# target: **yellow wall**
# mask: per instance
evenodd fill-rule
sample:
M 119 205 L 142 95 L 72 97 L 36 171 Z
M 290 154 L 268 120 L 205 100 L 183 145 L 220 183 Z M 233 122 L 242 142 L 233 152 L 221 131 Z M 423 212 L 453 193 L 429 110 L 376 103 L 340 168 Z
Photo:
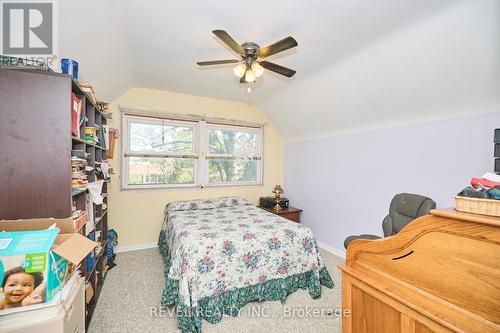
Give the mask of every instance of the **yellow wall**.
M 115 173 L 110 184 L 109 211 L 109 227 L 117 230 L 119 237 L 119 246 L 128 246 L 156 242 L 163 219 L 163 210 L 166 204 L 172 201 L 225 196 L 241 196 L 252 202 L 257 203 L 259 196 L 272 195 L 271 190 L 275 184 L 282 184 L 283 158 L 283 140 L 272 125 L 268 123 L 264 130 L 263 186 L 239 186 L 204 188 L 148 189 L 121 190 L 120 183 L 121 155 L 119 143 L 115 152 L 114 159 L 110 161 Z M 186 113 L 258 122 L 269 122 L 257 106 L 237 102 L 187 95 L 164 91 L 141 88 L 134 88 L 127 91 L 121 96 L 111 103 L 110 107 L 114 117 L 110 122 L 111 127 L 121 128 L 119 105 L 125 107 L 136 108 L 174 113 Z

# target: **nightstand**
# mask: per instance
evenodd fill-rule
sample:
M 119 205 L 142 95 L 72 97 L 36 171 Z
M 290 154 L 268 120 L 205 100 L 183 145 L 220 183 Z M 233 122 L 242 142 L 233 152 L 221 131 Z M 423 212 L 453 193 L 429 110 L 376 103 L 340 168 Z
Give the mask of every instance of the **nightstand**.
M 300 223 L 300 215 L 302 211 L 302 209 L 294 208 L 295 207 L 282 208 L 281 210 L 277 211 L 276 210 L 262 207 L 258 207 L 272 213 L 280 216 L 298 223 Z

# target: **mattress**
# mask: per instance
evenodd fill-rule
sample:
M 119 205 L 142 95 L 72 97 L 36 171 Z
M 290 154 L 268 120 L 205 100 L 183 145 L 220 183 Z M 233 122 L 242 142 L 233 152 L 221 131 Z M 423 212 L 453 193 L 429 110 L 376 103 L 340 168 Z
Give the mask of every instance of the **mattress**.
M 220 322 L 224 314 L 234 316 L 247 302 L 268 300 L 285 302 L 287 295 L 299 289 L 308 289 L 309 295 L 314 299 L 321 297 L 321 285 L 333 289 L 333 282 L 320 256 L 314 236 L 309 228 L 256 207 L 244 199 L 231 197 L 206 200 L 178 201 L 168 204 L 165 210 L 165 218 L 159 237 L 159 247 L 165 262 L 166 285 L 162 297 L 161 304 L 165 306 L 175 304 L 178 326 L 183 332 L 200 333 L 202 319 L 212 323 Z

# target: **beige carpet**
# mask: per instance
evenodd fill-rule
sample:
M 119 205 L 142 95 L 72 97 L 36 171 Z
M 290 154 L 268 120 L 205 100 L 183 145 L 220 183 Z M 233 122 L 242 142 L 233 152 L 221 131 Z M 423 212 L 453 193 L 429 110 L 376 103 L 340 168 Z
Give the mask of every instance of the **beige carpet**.
M 162 313 L 158 309 L 160 299 L 165 282 L 163 271 L 163 262 L 158 248 L 117 254 L 117 266 L 109 271 L 89 329 L 88 333 L 129 332 L 180 332 L 177 328 L 175 316 L 168 313 L 171 307 L 164 309 Z M 290 295 L 283 306 L 280 302 L 253 302 L 248 304 L 243 308 L 239 317 L 224 317 L 220 323 L 213 325 L 203 320 L 202 327 L 202 333 L 240 333 L 247 332 L 256 333 L 260 332 L 279 333 L 332 333 L 341 332 L 341 318 L 335 311 L 341 309 L 341 290 L 340 273 L 336 266 L 343 260 L 327 251 L 321 251 L 324 260 L 335 283 L 335 287 L 331 290 L 322 286 L 322 297 L 318 300 L 312 300 L 306 291 L 300 290 Z

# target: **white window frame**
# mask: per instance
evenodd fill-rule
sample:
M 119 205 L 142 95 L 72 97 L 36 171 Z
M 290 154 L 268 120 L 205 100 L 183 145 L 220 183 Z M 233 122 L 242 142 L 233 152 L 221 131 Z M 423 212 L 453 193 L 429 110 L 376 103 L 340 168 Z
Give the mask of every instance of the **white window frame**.
M 205 137 L 205 142 L 204 142 L 206 153 L 206 166 L 203 167 L 206 172 L 206 186 L 214 187 L 221 186 L 238 186 L 259 185 L 263 185 L 263 161 L 262 157 L 263 137 L 263 128 L 261 127 L 257 128 L 233 125 L 209 124 L 206 124 Z M 257 161 L 257 176 L 255 181 L 244 181 L 222 182 L 209 182 L 208 171 L 208 161 L 211 159 L 222 159 L 237 160 L 242 159 L 232 155 L 224 154 L 216 155 L 218 154 L 210 154 L 209 149 L 209 132 L 211 129 L 232 130 L 243 132 L 255 133 L 257 140 L 257 148 L 258 156 L 252 159 Z
M 136 189 L 151 189 L 207 187 L 240 186 L 248 186 L 263 185 L 263 151 L 264 135 L 263 126 L 259 127 L 253 127 L 241 125 L 229 125 L 217 123 L 211 123 L 204 120 L 194 120 L 192 121 L 165 119 L 157 117 L 151 117 L 122 113 L 121 155 L 122 159 L 121 166 L 121 187 L 123 190 Z M 209 154 L 209 142 L 208 138 L 210 129 L 228 129 L 256 133 L 258 154 L 253 160 L 257 160 L 257 180 L 255 181 L 214 182 L 210 184 L 209 180 L 208 161 L 220 157 L 228 159 L 237 160 L 238 158 L 234 156 L 224 155 L 215 155 Z M 129 133 L 130 127 L 130 120 L 141 123 L 152 124 L 176 125 L 193 127 L 195 140 L 194 153 L 190 154 L 174 152 L 164 154 L 152 152 L 148 153 L 130 151 Z M 180 184 L 142 184 L 136 185 L 128 184 L 129 169 L 129 158 L 136 154 L 140 156 L 157 157 L 171 157 L 188 156 L 195 159 L 194 166 L 194 183 Z
M 124 114 L 122 117 L 122 129 L 124 129 L 122 132 L 122 166 L 121 171 L 122 189 L 136 189 L 159 188 L 172 188 L 193 187 L 197 187 L 199 182 L 198 178 L 199 162 L 199 148 L 198 143 L 199 131 L 197 122 L 152 118 L 141 116 L 128 115 Z M 192 154 L 188 154 L 180 152 L 159 153 L 155 152 L 138 152 L 130 150 L 130 139 L 129 141 L 130 125 L 131 122 L 144 124 L 165 125 L 176 125 L 186 127 L 192 127 L 194 130 L 194 140 L 195 138 L 194 151 Z M 129 157 L 135 157 L 133 156 L 144 157 L 162 157 L 166 158 L 185 157 L 194 158 L 194 178 L 193 183 L 171 184 L 129 184 Z

